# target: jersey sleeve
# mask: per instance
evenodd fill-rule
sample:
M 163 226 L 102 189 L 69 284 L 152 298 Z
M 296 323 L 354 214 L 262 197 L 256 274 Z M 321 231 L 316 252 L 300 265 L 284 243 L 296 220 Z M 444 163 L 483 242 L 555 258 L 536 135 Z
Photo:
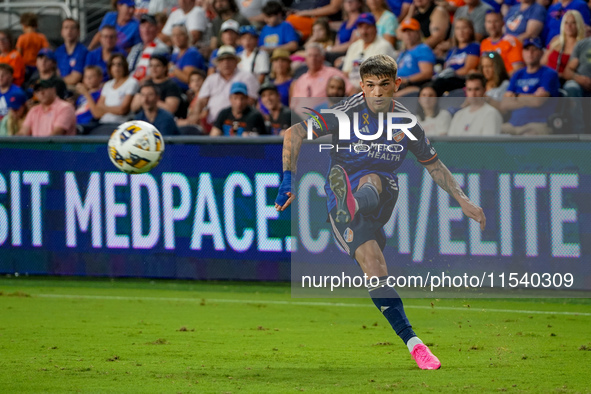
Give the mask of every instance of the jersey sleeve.
M 535 3 L 531 6 L 534 6 L 535 8 L 530 17 L 529 20 L 536 20 L 541 22 L 544 23 L 546 19 L 546 9 L 542 6 L 535 7 L 536 6 L 537 3 Z M 519 5 L 516 6 L 519 7 Z
M 284 22 L 284 26 L 283 30 L 284 36 L 282 41 L 284 41 L 284 44 L 295 41 L 296 43 L 299 42 L 299 37 L 292 25 L 286 22 Z
M 408 143 L 408 148 L 415 156 L 420 163 L 424 165 L 434 164 L 438 159 L 437 153 L 436 152 L 430 141 L 426 136 L 424 130 L 418 122 L 410 131 L 418 139 L 415 141 L 410 139 Z

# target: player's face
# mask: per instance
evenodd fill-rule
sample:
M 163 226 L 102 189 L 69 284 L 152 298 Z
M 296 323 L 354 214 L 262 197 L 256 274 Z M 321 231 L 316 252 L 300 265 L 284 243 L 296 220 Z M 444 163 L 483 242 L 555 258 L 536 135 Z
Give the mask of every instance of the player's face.
M 502 31 L 503 22 L 500 15 L 495 13 L 491 13 L 486 15 L 485 20 L 485 29 L 488 34 L 495 36 L 499 35 Z
M 369 107 L 374 112 L 381 112 L 389 110 L 391 102 L 391 99 L 398 88 L 401 82 L 400 78 L 393 79 L 392 77 L 376 76 L 370 76 L 365 77 L 360 83 L 361 88 L 364 94 Z
M 248 97 L 240 93 L 235 93 L 237 94 L 231 94 L 230 97 L 230 101 L 232 109 L 237 112 L 243 112 L 246 107 L 247 107 L 248 103 Z
M 69 21 L 66 21 L 62 24 L 61 35 L 64 40 L 65 41 L 69 42 L 76 41 L 78 37 L 79 32 L 76 26 L 76 23 L 72 21 L 68 20 Z

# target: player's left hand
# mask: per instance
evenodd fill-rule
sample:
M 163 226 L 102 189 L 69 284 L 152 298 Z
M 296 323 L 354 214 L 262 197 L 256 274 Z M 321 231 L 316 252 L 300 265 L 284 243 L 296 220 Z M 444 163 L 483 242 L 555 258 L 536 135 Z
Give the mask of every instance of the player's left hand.
M 484 231 L 486 223 L 486 218 L 482 208 L 476 205 L 468 199 L 467 201 L 461 204 L 462 209 L 464 214 L 470 218 L 476 221 L 480 224 L 481 231 Z

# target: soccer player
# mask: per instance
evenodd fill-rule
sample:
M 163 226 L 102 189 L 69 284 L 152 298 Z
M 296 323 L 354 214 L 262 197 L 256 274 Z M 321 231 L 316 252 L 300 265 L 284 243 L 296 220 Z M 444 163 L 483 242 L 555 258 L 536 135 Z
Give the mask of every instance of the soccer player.
M 398 194 L 397 178 L 395 172 L 405 158 L 407 151 L 411 151 L 429 172 L 435 182 L 458 201 L 465 215 L 480 223 L 481 230 L 484 230 L 486 220 L 483 210 L 468 199 L 451 173 L 438 157 L 420 125 L 416 125 L 409 130 L 417 140 L 412 140 L 401 131 L 393 135 L 394 141 L 386 140 L 386 132 L 371 144 L 398 144 L 404 147 L 398 160 L 391 160 L 393 155 L 376 154 L 375 148 L 358 153 L 344 149 L 332 150 L 331 163 L 328 179 L 327 201 L 329 217 L 335 237 L 368 277 L 379 277 L 379 285 L 368 289 L 372 300 L 407 346 L 420 369 L 438 369 L 442 364 L 415 334 L 406 316 L 400 297 L 394 288 L 387 286 L 388 269 L 382 252 L 386 242 L 383 227 L 391 217 Z M 378 113 L 408 113 L 407 109 L 392 98 L 402 82 L 397 75 L 397 64 L 390 56 L 380 54 L 368 58 L 360 66 L 361 92 L 342 101 L 333 108 L 347 113 L 351 126 L 351 145 L 366 142 L 353 134 L 353 113 L 358 113 L 358 129 L 372 136 L 378 129 Z M 283 151 L 283 166 L 284 174 L 275 204 L 276 211 L 284 211 L 296 197 L 290 185 L 302 143 L 307 134 L 306 122 L 302 122 L 291 127 L 285 132 Z M 338 143 L 338 125 L 336 116 L 323 114 L 327 125 L 323 130 L 325 134 L 331 133 L 334 146 Z M 347 230 L 356 235 L 345 240 L 342 235 Z M 383 130 L 387 129 L 386 120 L 388 116 L 383 116 Z M 369 127 L 361 125 L 369 120 Z M 316 128 L 317 135 L 324 134 Z

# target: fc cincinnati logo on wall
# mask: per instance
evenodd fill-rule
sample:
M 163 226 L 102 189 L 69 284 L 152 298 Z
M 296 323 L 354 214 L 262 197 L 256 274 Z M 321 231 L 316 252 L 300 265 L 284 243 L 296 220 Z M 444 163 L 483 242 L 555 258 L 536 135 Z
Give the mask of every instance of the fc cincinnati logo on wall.
M 347 228 L 344 232 L 343 235 L 346 242 L 349 243 L 353 241 L 353 238 L 354 234 L 352 230 L 348 227 Z

